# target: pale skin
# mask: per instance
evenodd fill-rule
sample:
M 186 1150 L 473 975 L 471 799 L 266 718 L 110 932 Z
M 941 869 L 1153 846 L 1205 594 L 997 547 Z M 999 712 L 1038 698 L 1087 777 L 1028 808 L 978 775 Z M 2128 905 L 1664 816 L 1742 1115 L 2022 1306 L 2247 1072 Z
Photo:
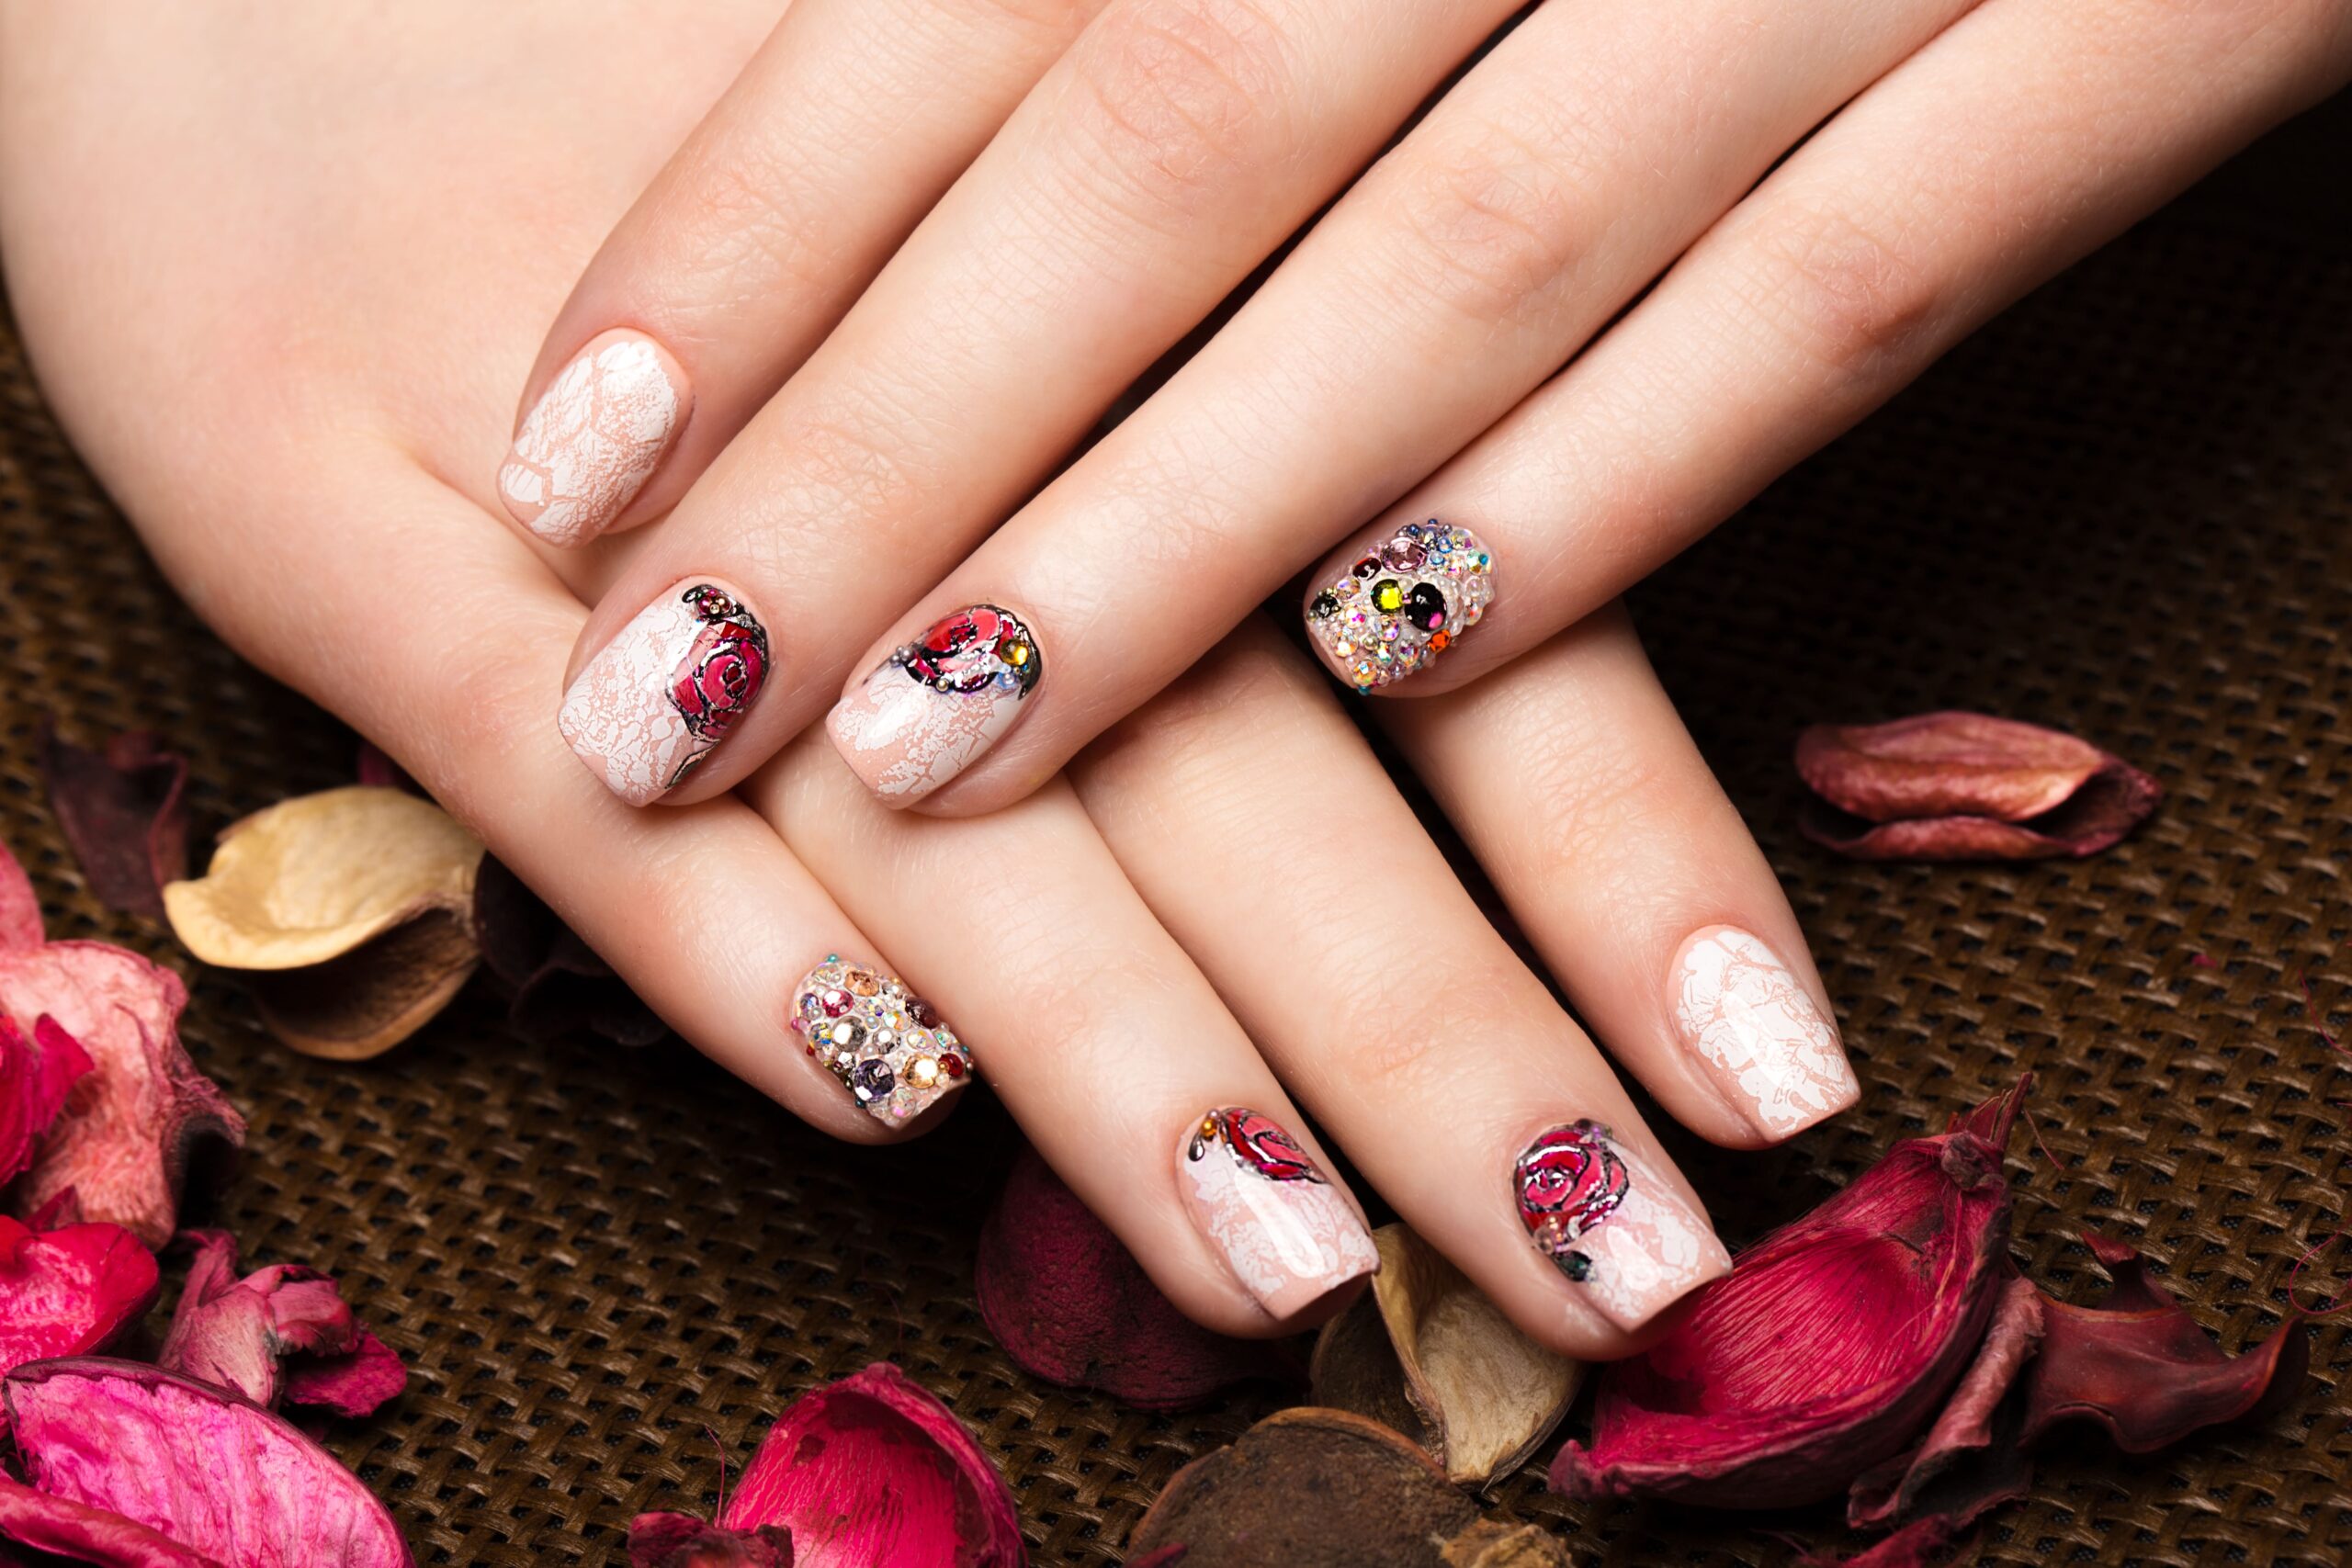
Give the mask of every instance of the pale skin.
M 1252 1105 L 1313 1145 L 1304 1112 L 1532 1333 L 1579 1356 L 1624 1355 L 1657 1327 L 1608 1320 L 1529 1247 L 1504 1180 L 1518 1147 L 1547 1124 L 1595 1117 L 1690 1200 L 1595 1046 L 1485 923 L 1360 741 L 1308 657 L 1260 627 L 1183 624 L 1184 660 L 1091 697 L 1080 616 L 1012 575 L 1075 692 L 1067 709 L 1043 706 L 952 787 L 953 818 L 884 810 L 808 726 L 843 682 L 926 616 L 865 648 L 925 586 L 873 568 L 839 582 L 827 638 L 797 635 L 789 601 L 764 607 L 784 653 L 775 685 L 670 809 L 632 810 L 579 768 L 550 719 L 567 672 L 680 570 L 718 573 L 759 592 L 827 530 L 960 550 L 1030 489 L 1149 350 L 1102 324 L 1207 310 L 1224 283 L 1193 265 L 1216 222 L 1128 245 L 1114 290 L 1046 310 L 970 292 L 944 321 L 893 315 L 940 285 L 891 283 L 910 254 L 952 265 L 955 243 L 896 240 L 1013 109 L 1069 57 L 1084 8 L 929 6 L 942 34 L 898 28 L 897 43 L 1019 57 L 918 130 L 934 141 L 841 172 L 801 171 L 842 232 L 760 227 L 775 202 L 784 150 L 743 146 L 762 131 L 727 86 L 775 22 L 772 5 L 707 6 L 695 29 L 664 28 L 660 6 L 527 16 L 453 5 L 403 6 L 399 28 L 328 11 L 16 6 L 0 54 L 0 230 L 17 314 L 61 418 L 179 588 L 235 648 L 382 743 L 558 908 L 688 1040 L 821 1130 L 851 1140 L 887 1137 L 779 1027 L 795 980 L 827 951 L 867 955 L 913 981 L 952 1019 L 1024 1128 L 1187 1313 L 1233 1333 L 1274 1333 L 1333 1311 L 1337 1295 L 1276 1319 L 1240 1288 L 1183 1213 L 1168 1149 L 1205 1108 Z M 1488 868 L 1577 1010 L 1668 1111 L 1718 1143 L 1766 1142 L 1678 1034 L 1668 973 L 1692 934 L 1728 925 L 1761 937 L 1826 1010 L 1793 916 L 1612 610 L 1582 617 L 1535 608 L 1504 632 L 1526 654 L 1457 694 L 1383 707 L 1382 718 Z M 660 525 L 560 551 L 514 529 L 495 483 L 516 391 L 619 318 L 591 307 L 619 276 L 645 278 L 667 346 L 693 362 L 694 412 L 637 503 Z M 1563 378 L 1426 484 L 1556 494 L 1551 431 Z M 1001 543 L 1071 480 L 1144 497 L 1153 439 L 1196 448 L 1150 409 L 1197 374 L 1189 368 L 1008 526 Z M 1621 494 L 1669 495 L 1685 526 L 1745 480 L 1685 472 L 1684 423 L 1660 434 Z M 1419 919 L 1411 968 L 1340 907 L 1365 866 Z M 2231 133 L 2248 134 L 2316 88 L 2301 61 L 2247 71 Z M 1009 408 L 986 377 L 992 331 L 1070 363 Z M 1413 447 L 1338 525 L 1357 522 L 1452 455 Z M 940 334 L 935 404 L 900 407 L 914 337 Z M 1646 549 L 1645 534 L 1561 568 L 1582 591 Z M 978 221 L 1035 206 L 986 187 L 937 209 Z M 983 890 L 989 921 L 936 915 Z M 1245 547 L 1240 604 L 1272 558 Z M 700 355 L 692 321 L 742 363 Z

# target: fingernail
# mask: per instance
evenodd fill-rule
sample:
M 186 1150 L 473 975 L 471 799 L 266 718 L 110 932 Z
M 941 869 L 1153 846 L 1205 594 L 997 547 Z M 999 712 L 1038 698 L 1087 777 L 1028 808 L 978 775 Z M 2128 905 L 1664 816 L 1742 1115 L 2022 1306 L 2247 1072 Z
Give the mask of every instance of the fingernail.
M 1375 1271 L 1379 1259 L 1372 1237 L 1355 1211 L 1279 1123 L 1252 1110 L 1227 1108 L 1209 1111 L 1187 1134 L 1180 1153 L 1180 1187 L 1199 1228 L 1245 1290 L 1272 1315 L 1285 1319 L 1347 1282 Z
M 1638 1328 L 1677 1299 L 1731 1269 L 1730 1258 L 1707 1222 L 1648 1164 L 1593 1121 L 1581 1120 L 1543 1133 L 1518 1156 L 1512 1188 L 1520 1214 L 1537 1249 L 1608 1320 L 1628 1332 Z
M 1774 1139 L 1786 1138 L 1852 1105 L 1860 1094 L 1833 1021 L 1825 1015 L 1792 972 L 1763 940 L 1737 928 L 1719 926 L 1700 931 L 1685 942 L 1672 969 L 1672 1010 L 1683 1043 L 1695 1054 L 1733 1106 L 1758 1131 Z
M 707 581 L 677 586 L 639 613 L 582 670 L 568 690 L 559 716 L 560 732 L 582 762 L 617 795 L 633 806 L 644 806 L 678 785 L 729 734 L 759 694 L 770 664 L 767 637 L 759 620 L 730 592 Z
M 964 1085 L 974 1070 L 970 1052 L 927 1002 L 912 995 L 903 982 L 879 969 L 831 955 L 799 982 L 793 1003 L 789 1027 L 802 1037 L 809 1055 L 834 1075 L 861 1108 L 886 1124 L 896 1125 L 914 1116 Z
M 1043 676 L 1042 652 L 1032 631 L 1019 616 L 996 605 L 977 604 L 938 620 L 918 641 L 901 646 L 873 670 L 857 688 L 834 705 L 827 726 L 842 758 L 873 793 L 894 805 L 916 801 L 950 781 L 1013 726 Z
M 1479 623 L 1494 594 L 1491 556 L 1485 544 L 1468 530 L 1431 520 L 1404 525 L 1310 595 L 1306 613 L 1309 635 L 1334 671 L 1363 692 L 1387 685 L 1426 668 Z
M 602 533 L 619 517 L 661 462 L 692 405 L 691 388 L 676 361 L 649 336 L 625 329 L 607 332 L 592 340 L 560 373 L 524 419 L 499 475 L 498 490 L 511 514 L 540 538 L 561 547 L 582 544 Z

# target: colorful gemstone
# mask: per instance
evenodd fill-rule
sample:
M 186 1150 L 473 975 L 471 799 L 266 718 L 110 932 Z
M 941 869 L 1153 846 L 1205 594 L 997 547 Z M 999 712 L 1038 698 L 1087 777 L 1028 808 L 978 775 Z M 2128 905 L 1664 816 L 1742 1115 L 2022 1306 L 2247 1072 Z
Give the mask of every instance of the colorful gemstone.
M 1384 614 L 1393 614 L 1405 603 L 1405 590 L 1399 582 L 1393 579 L 1384 579 L 1374 585 L 1371 597 L 1374 608 Z

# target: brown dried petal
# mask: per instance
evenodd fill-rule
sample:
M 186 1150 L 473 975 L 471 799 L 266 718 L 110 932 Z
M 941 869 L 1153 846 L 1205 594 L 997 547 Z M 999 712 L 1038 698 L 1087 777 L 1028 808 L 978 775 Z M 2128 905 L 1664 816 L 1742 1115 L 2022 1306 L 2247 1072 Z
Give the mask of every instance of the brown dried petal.
M 476 884 L 471 924 L 485 965 L 508 1000 L 508 1024 L 523 1038 L 539 1043 L 559 1039 L 583 1030 L 624 1046 L 648 1045 L 667 1038 L 669 1028 L 554 912 L 493 856 L 484 856 Z
M 1537 1344 L 1523 1334 L 1449 1260 L 1401 1224 L 1375 1232 L 1381 1264 L 1372 1289 L 1321 1330 L 1310 1366 L 1311 1397 L 1316 1404 L 1355 1412 L 1387 1425 L 1427 1449 L 1456 1483 L 1477 1486 L 1517 1469 L 1561 1421 L 1581 1381 L 1583 1365 Z
M 453 913 L 434 908 L 385 932 L 343 956 L 302 969 L 251 972 L 243 979 L 264 1023 L 277 1040 L 307 1055 L 338 1061 L 363 1061 L 380 1055 L 413 1033 L 449 1003 L 470 977 L 480 959 L 469 922 Z
M 51 809 L 82 869 L 90 890 L 110 908 L 155 919 L 163 918 L 162 885 L 186 875 L 187 817 L 184 793 L 188 770 L 185 758 L 161 749 L 152 733 L 133 732 L 115 736 L 101 753 L 63 741 L 51 731 L 43 737 L 41 768 Z
M 1384 1426 L 1351 1413 L 1309 1406 L 1283 1411 L 1259 1423 L 1232 1445 L 1196 1459 L 1176 1473 L 1129 1539 L 1130 1557 L 1179 1544 L 1187 1547 L 1182 1568 L 1554 1568 L 1566 1558 L 1529 1555 L 1530 1542 L 1481 1525 L 1477 1511 L 1424 1450 Z
M 2089 855 L 2119 841 L 2154 808 L 2162 790 L 2153 778 L 2075 737 L 2017 721 L 1962 712 L 1941 712 L 1871 726 L 1815 726 L 1801 734 L 1796 750 L 1797 770 L 1818 797 L 1807 802 L 1800 825 L 1809 838 L 1852 858 L 1881 860 L 2013 860 Z

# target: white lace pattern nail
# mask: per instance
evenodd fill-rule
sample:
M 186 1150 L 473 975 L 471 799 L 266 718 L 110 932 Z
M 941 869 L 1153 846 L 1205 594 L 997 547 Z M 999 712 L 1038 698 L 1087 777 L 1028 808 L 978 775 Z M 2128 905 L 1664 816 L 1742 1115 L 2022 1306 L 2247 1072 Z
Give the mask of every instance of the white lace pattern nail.
M 560 547 L 578 545 L 607 529 L 643 486 L 664 455 L 680 421 L 682 398 L 661 350 L 649 339 L 635 333 L 615 333 L 599 337 L 560 371 L 524 421 L 499 476 L 499 491 L 515 517 L 539 537 Z
M 939 620 L 919 639 L 898 649 L 833 708 L 827 724 L 838 750 L 870 790 L 891 804 L 910 804 L 946 784 L 1015 723 L 1043 675 L 1043 656 L 1034 634 L 1019 616 L 995 605 L 972 605 Z
M 1677 960 L 1673 998 L 1674 1017 L 1684 1042 L 1757 1129 L 1774 1138 L 1789 1136 L 1853 1104 L 1860 1089 L 1846 1057 L 1837 1029 L 1771 947 L 1749 932 L 1731 927 L 1713 927 L 1691 936 Z
M 1360 1216 L 1283 1128 L 1270 1118 L 1247 1109 L 1228 1108 L 1209 1111 L 1186 1137 L 1179 1157 L 1183 1195 L 1198 1224 L 1240 1284 L 1272 1317 L 1288 1317 L 1345 1283 L 1378 1269 L 1378 1252 Z
M 568 690 L 559 716 L 559 729 L 582 762 L 617 795 L 634 807 L 646 805 L 675 786 L 724 739 L 759 694 L 768 666 L 768 643 L 759 621 L 728 592 L 706 582 L 672 590 L 639 614 L 584 667 Z

